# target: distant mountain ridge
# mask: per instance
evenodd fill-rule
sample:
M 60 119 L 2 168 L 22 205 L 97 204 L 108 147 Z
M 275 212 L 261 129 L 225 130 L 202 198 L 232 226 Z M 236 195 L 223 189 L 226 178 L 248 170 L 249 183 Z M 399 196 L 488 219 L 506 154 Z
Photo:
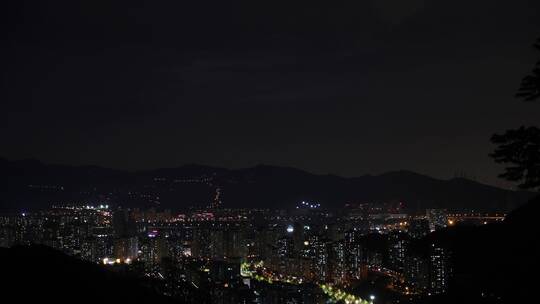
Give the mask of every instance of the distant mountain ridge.
M 402 201 L 409 210 L 421 210 L 426 208 L 471 209 L 482 211 L 498 211 L 511 210 L 526 202 L 533 194 L 528 192 L 518 192 L 502 189 L 461 178 L 441 180 L 409 171 L 395 171 L 382 174 L 347 178 L 334 175 L 318 175 L 294 168 L 263 165 L 241 169 L 229 169 L 191 164 L 173 168 L 163 168 L 131 172 L 94 166 L 48 165 L 35 160 L 13 161 L 0 158 L 0 210 L 16 211 L 37 208 L 45 208 L 53 204 L 108 202 L 125 206 L 154 207 L 177 210 L 195 206 L 208 206 L 214 198 L 216 189 L 220 188 L 224 207 L 279 208 L 291 208 L 300 201 L 316 201 L 329 208 L 340 208 L 349 203 Z

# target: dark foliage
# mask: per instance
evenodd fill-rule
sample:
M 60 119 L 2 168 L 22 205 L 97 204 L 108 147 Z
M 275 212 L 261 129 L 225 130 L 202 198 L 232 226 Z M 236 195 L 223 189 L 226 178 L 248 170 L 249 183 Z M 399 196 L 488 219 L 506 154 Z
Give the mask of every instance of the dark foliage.
M 425 251 L 429 244 L 436 243 L 445 247 L 451 252 L 453 275 L 448 293 L 419 300 L 417 304 L 432 303 L 442 304 L 447 303 L 530 303 L 536 297 L 536 281 L 535 276 L 540 269 L 540 264 L 538 258 L 540 254 L 540 247 L 537 241 L 540 236 L 540 230 L 537 226 L 536 219 L 540 206 L 540 196 L 531 200 L 525 205 L 510 213 L 503 223 L 491 224 L 478 227 L 466 226 L 457 226 L 438 231 L 428 236 L 415 245 Z
M 534 189 L 540 187 L 540 130 L 536 127 L 525 127 L 523 126 L 518 129 L 512 130 L 508 130 L 502 134 L 496 134 L 492 136 L 491 141 L 498 146 L 494 152 L 489 155 L 498 163 L 510 165 L 505 168 L 505 172 L 499 175 L 501 177 L 507 180 L 520 183 L 519 187 L 525 189 Z
M 498 176 L 512 182 L 519 182 L 518 186 L 523 189 L 535 189 L 540 187 L 540 129 L 534 126 L 528 127 L 523 126 L 518 129 L 511 129 L 502 134 L 496 134 L 492 136 L 491 141 L 498 146 L 490 155 L 498 163 L 511 165 L 505 168 L 505 172 Z M 522 80 L 521 85 L 516 96 L 527 101 L 536 101 L 540 96 L 540 59 L 534 67 L 531 73 Z M 540 51 L 540 37 L 534 46 Z
M 540 97 L 540 59 L 534 67 L 530 74 L 523 78 L 521 85 L 516 96 L 522 98 L 526 101 L 534 101 Z M 540 51 L 540 37 L 534 46 Z

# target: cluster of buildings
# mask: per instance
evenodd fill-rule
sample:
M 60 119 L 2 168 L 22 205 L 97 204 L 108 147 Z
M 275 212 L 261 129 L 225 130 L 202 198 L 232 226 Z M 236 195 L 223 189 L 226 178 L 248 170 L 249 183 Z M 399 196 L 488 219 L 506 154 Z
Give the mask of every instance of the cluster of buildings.
M 386 276 L 391 279 L 391 289 L 405 295 L 445 293 L 452 275 L 451 251 L 443 245 L 432 242 L 423 246 L 421 240 L 431 232 L 459 222 L 459 212 L 450 216 L 445 210 L 433 209 L 421 215 L 411 216 L 404 214 L 394 205 L 387 208 L 366 204 L 350 206 L 338 212 L 329 212 L 321 208 L 320 204 L 303 202 L 291 211 L 244 209 L 229 210 L 220 207 L 217 192 L 215 206 L 182 214 L 175 214 L 165 211 L 112 208 L 108 205 L 88 206 L 59 206 L 40 212 L 0 216 L 0 246 L 8 247 L 20 244 L 41 244 L 56 248 L 81 259 L 117 268 L 124 268 L 160 282 L 158 289 L 165 294 L 186 300 L 200 299 L 208 296 L 228 304 L 259 298 L 259 303 L 280 303 L 284 298 L 293 297 L 297 303 L 319 303 L 325 297 L 317 286 L 324 284 L 349 288 L 373 276 Z M 263 280 L 255 280 L 241 276 L 241 264 L 263 263 L 265 272 L 272 273 L 273 284 L 265 284 Z M 202 285 L 210 294 L 201 294 Z

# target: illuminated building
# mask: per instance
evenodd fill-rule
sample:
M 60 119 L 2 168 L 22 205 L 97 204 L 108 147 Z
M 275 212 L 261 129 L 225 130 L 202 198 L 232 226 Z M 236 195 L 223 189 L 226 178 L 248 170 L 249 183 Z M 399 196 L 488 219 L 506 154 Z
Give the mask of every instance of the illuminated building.
M 310 238 L 310 245 L 313 250 L 313 256 L 312 254 L 313 262 L 313 271 L 315 278 L 321 281 L 325 281 L 329 279 L 329 271 L 328 267 L 329 261 L 329 252 L 328 248 L 329 240 L 321 237 L 317 235 L 315 235 Z
M 193 231 L 193 237 L 192 244 L 191 253 L 194 258 L 210 258 L 212 255 L 209 244 L 210 244 L 210 228 L 200 225 L 195 227 Z
M 329 268 L 330 276 L 334 283 L 339 284 L 343 283 L 346 278 L 346 273 L 345 246 L 344 241 L 331 242 L 330 247 L 329 262 L 330 266 Z
M 412 239 L 419 239 L 425 236 L 430 233 L 430 224 L 428 220 L 426 219 L 411 219 L 409 223 L 408 232 Z
M 91 239 L 90 258 L 91 262 L 97 262 L 102 261 L 103 258 L 113 256 L 113 239 L 112 235 L 106 234 L 97 234 Z
M 446 227 L 448 222 L 447 213 L 446 209 L 427 209 L 426 212 L 426 217 L 429 222 L 431 232 Z
M 449 279 L 451 276 L 452 271 L 450 263 L 450 252 L 445 248 L 441 246 L 435 244 L 431 244 L 429 254 L 429 289 L 432 294 L 437 294 L 444 293 L 448 288 Z
M 404 269 L 404 277 L 408 284 L 410 284 L 416 292 L 422 292 L 428 289 L 430 276 L 429 271 L 429 263 L 427 259 L 420 255 L 413 253 L 411 253 L 406 256 L 405 260 Z
M 362 251 L 362 247 L 360 243 L 361 232 L 354 229 L 351 229 L 345 233 L 345 240 L 344 238 L 345 246 L 346 270 L 348 279 L 359 279 L 361 276 L 361 269 L 363 256 Z
M 222 205 L 222 198 L 221 200 L 222 193 L 222 189 L 219 187 L 218 186 L 215 190 L 215 192 L 211 207 L 213 209 L 217 209 L 221 207 Z
M 120 259 L 122 261 L 129 260 L 127 259 L 133 260 L 137 259 L 138 255 L 138 241 L 137 237 L 125 237 L 123 238 L 119 238 L 114 240 L 114 245 L 113 254 L 116 259 Z
M 123 261 L 128 259 L 133 260 L 137 258 L 138 252 L 138 240 L 136 236 L 136 228 L 135 221 L 130 216 L 128 210 L 120 209 L 113 213 L 113 217 L 114 245 L 113 254 L 115 258 Z
M 399 272 L 403 272 L 404 267 L 404 263 L 408 247 L 409 240 L 406 234 L 401 232 L 391 232 L 388 236 L 389 256 L 389 264 L 390 268 L 394 270 Z
M 292 257 L 293 256 L 293 252 L 294 244 L 292 238 L 287 236 L 283 236 L 277 240 L 277 245 L 276 243 L 278 257 L 283 259 L 284 258 Z

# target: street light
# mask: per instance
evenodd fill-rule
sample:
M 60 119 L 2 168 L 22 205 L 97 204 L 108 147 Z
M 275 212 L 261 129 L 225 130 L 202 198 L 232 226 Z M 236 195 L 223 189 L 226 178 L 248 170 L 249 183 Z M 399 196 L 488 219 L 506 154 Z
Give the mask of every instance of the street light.
M 370 295 L 369 297 L 371 301 L 370 300 L 370 304 L 371 302 L 372 304 L 375 299 L 375 296 L 374 295 Z

